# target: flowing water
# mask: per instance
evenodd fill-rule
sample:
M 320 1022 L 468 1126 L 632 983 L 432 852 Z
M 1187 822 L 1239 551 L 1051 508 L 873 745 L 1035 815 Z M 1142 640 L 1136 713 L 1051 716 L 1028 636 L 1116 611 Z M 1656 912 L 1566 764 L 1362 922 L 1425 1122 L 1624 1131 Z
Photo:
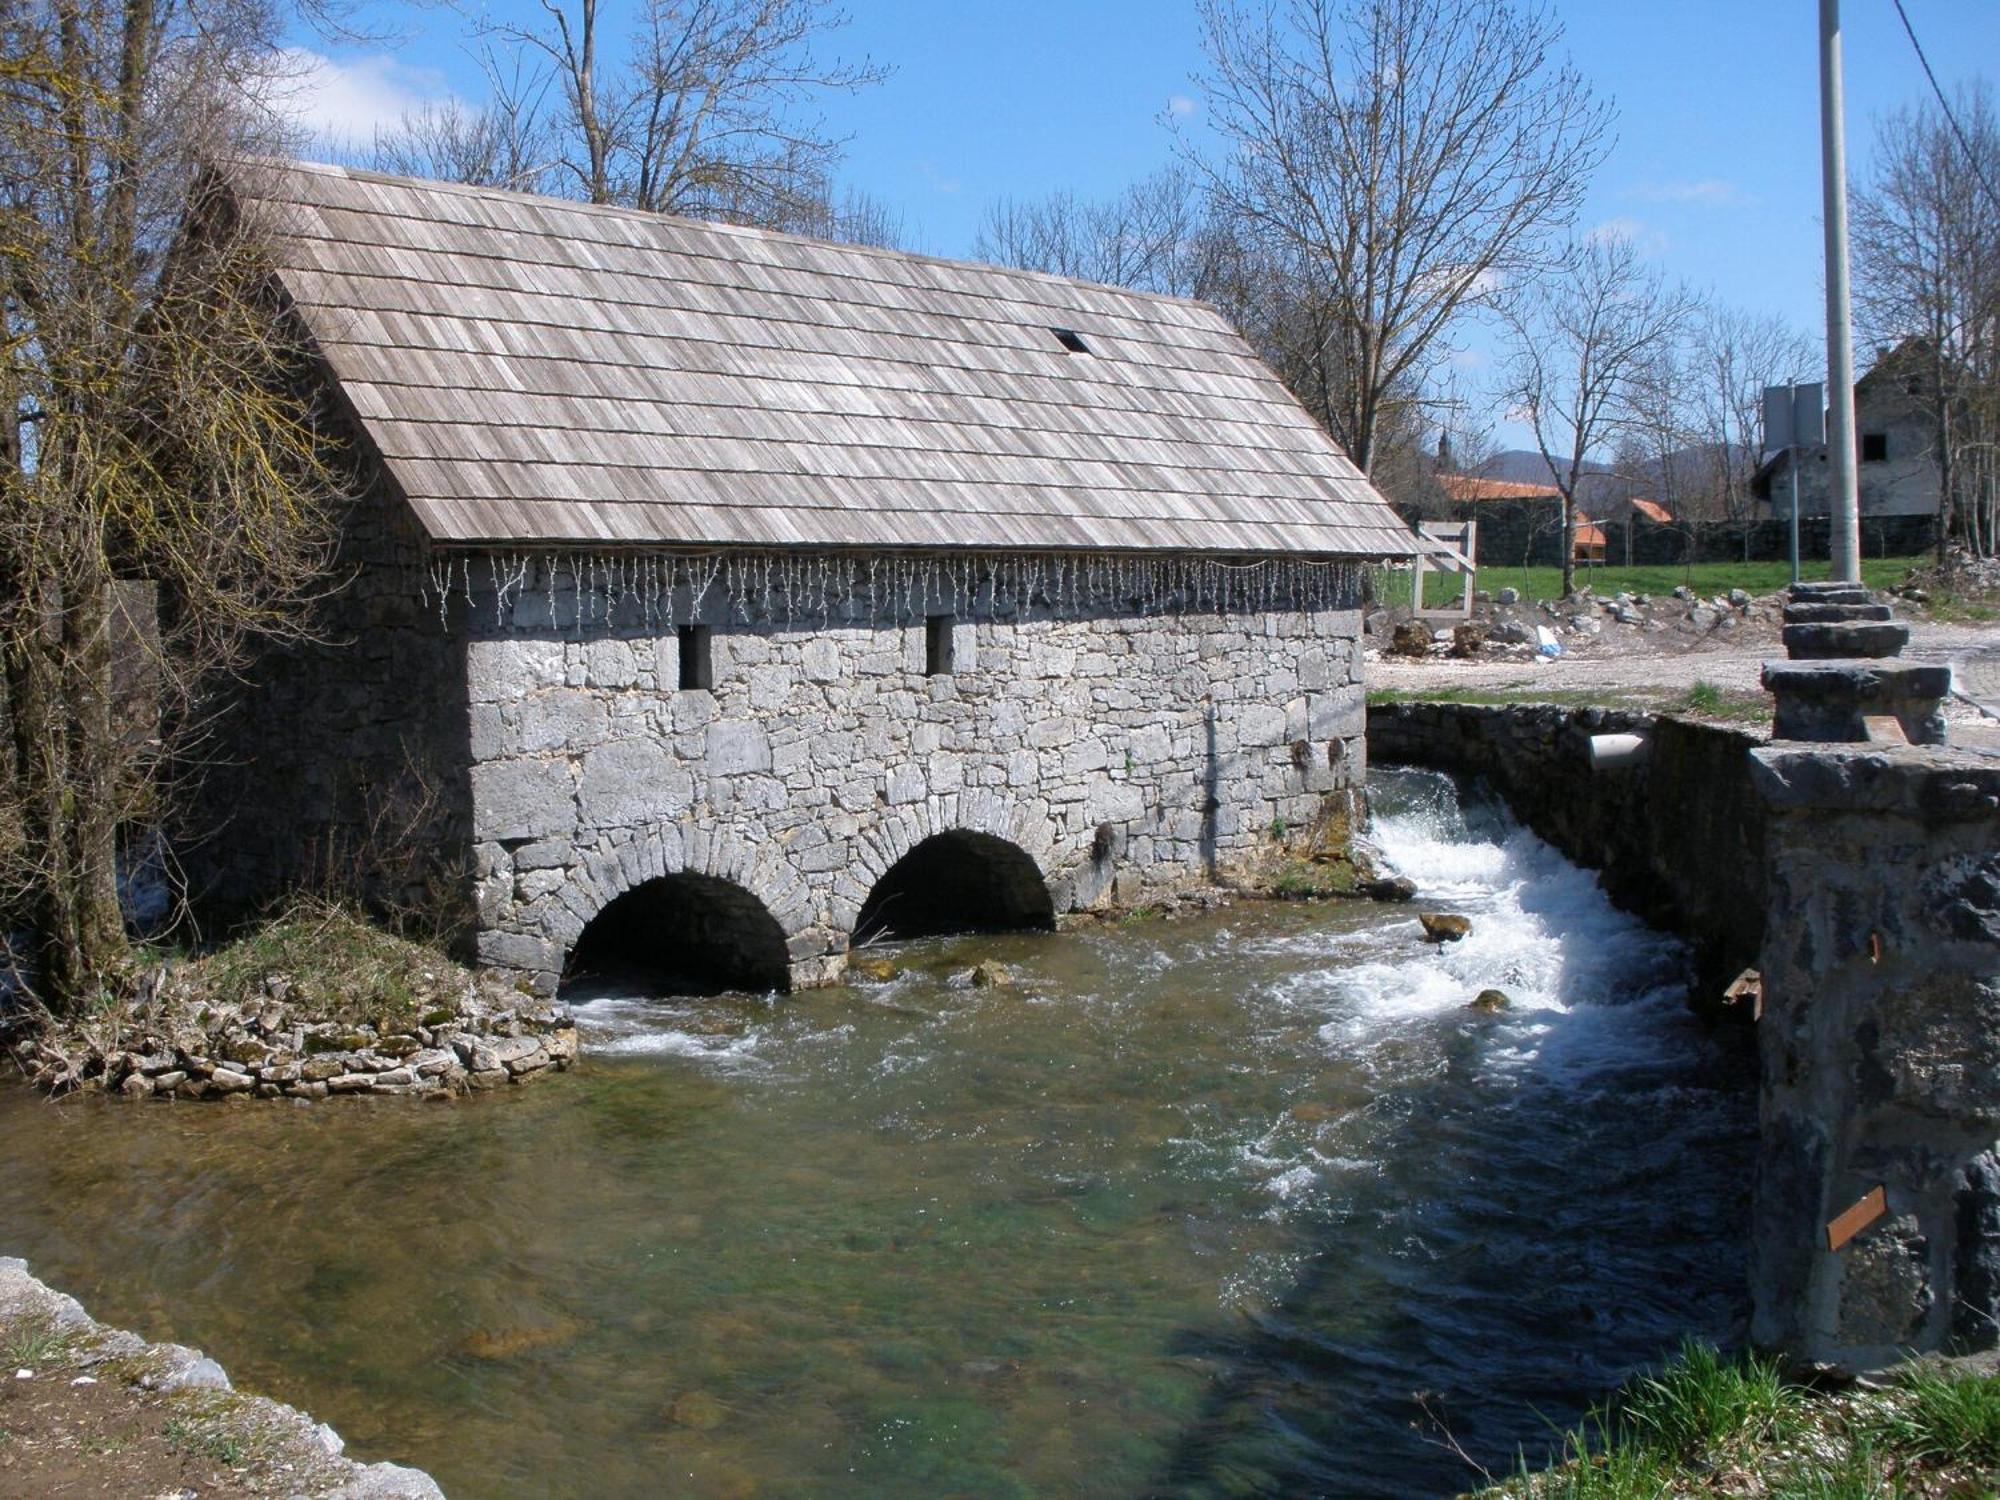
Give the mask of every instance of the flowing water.
M 910 945 L 902 979 L 768 1001 L 602 998 L 580 1005 L 588 1059 L 573 1075 L 449 1104 L 357 1100 L 316 1106 L 47 1104 L 16 1088 L 0 1094 L 0 1243 L 108 1321 L 205 1347 L 244 1385 L 299 1404 L 343 1431 L 355 1451 L 428 1467 L 452 1496 L 1446 1495 L 1497 1469 L 1688 1331 L 1727 1339 L 1741 1320 L 1755 1072 L 1740 1036 L 1705 1033 L 1683 1008 L 1679 946 L 1608 907 L 1591 878 L 1436 775 L 1392 771 L 1376 776 L 1377 838 L 1432 906 L 1470 914 L 1471 937 L 1438 951 L 1422 941 L 1413 908 L 1247 904 L 1199 918 Z M 1013 969 L 1013 988 L 955 989 L 945 977 L 982 958 Z M 1499 1017 L 1465 1008 L 1488 985 L 1514 997 Z

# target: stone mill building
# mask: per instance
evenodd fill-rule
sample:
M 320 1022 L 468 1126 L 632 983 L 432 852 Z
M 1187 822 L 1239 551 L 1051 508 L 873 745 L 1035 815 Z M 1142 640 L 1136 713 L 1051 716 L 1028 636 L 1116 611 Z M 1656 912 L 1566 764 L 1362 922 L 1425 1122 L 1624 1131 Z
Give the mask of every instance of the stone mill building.
M 459 902 L 477 958 L 552 990 L 565 973 L 621 959 L 722 983 L 781 988 L 837 978 L 852 944 L 873 934 L 1050 924 L 1055 913 L 1229 872 L 1364 773 L 1359 597 L 1363 561 L 1409 554 L 1407 529 L 1221 316 L 1203 305 L 1035 274 L 339 168 L 282 165 L 237 180 L 239 208 L 269 220 L 281 276 L 366 478 L 341 524 L 341 568 L 314 644 L 267 651 L 222 706 L 219 740 L 233 752 L 206 782 L 208 836 L 187 858 L 196 898 L 225 911 L 333 869 L 403 898 Z

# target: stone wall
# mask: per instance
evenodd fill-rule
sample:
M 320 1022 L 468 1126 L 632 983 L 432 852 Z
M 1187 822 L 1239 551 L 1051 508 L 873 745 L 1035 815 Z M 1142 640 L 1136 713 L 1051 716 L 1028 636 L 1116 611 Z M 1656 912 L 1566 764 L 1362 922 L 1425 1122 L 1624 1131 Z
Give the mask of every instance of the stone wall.
M 425 540 L 385 477 L 376 475 L 342 516 L 333 577 L 343 581 L 318 600 L 306 619 L 308 640 L 261 645 L 239 674 L 215 683 L 188 801 L 177 821 L 176 856 L 195 908 L 221 926 L 259 910 L 300 885 L 407 906 L 467 906 L 468 796 L 467 708 L 463 641 L 448 631 L 430 589 Z
M 1883 1365 L 1904 1349 L 1995 1348 L 2000 1316 L 2000 764 L 1986 756 L 1913 748 L 1775 745 L 1753 755 L 1771 873 L 1770 915 L 1760 965 L 1764 979 L 1762 1132 L 1753 1253 L 1754 1336 L 1759 1343 L 1854 1368 Z M 1827 1246 L 1826 1225 L 1878 1185 L 1886 1189 L 1887 1213 L 1837 1252 Z
M 1365 764 L 1357 569 L 1290 564 L 1230 571 L 1206 563 L 963 556 L 933 561 L 732 557 L 609 561 L 539 557 L 458 559 L 448 578 L 454 627 L 467 633 L 472 816 L 480 959 L 550 990 L 587 923 L 622 892 L 682 871 L 723 879 L 752 893 L 780 925 L 794 984 L 834 978 L 873 883 L 924 839 L 956 830 L 1004 839 L 1034 860 L 1060 912 L 1237 870 L 1276 833 L 1306 828 L 1326 794 L 1360 784 Z M 697 623 L 711 630 L 712 687 L 680 688 L 679 631 Z M 951 614 L 953 670 L 926 675 L 926 616 Z
M 1741 731 L 1621 710 L 1530 705 L 1493 706 L 1445 703 L 1375 704 L 1368 709 L 1369 754 L 1373 760 L 1426 766 L 1485 777 L 1521 822 L 1573 860 L 1598 871 L 1607 893 L 1620 906 L 1687 938 L 1696 956 L 1696 997 L 1712 1003 L 1735 975 L 1755 962 L 1762 941 L 1766 900 L 1761 808 L 1751 789 L 1747 751 L 1762 741 Z M 1593 771 L 1588 748 L 1592 735 L 1643 731 L 1653 742 L 1645 762 L 1630 769 Z

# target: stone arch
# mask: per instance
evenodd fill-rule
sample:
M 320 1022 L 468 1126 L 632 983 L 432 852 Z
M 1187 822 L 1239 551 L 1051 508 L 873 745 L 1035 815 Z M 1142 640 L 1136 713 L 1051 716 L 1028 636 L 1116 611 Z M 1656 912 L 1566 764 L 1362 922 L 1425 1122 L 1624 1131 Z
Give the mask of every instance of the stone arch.
M 760 954 L 754 971 L 761 977 L 770 971 L 767 957 L 775 945 L 781 971 L 813 920 L 813 896 L 803 877 L 768 844 L 754 846 L 707 818 L 691 817 L 645 829 L 609 848 L 599 849 L 571 866 L 567 883 L 543 903 L 539 924 L 557 958 L 556 966 L 565 978 L 576 968 L 576 951 L 593 924 L 627 896 L 652 888 L 695 910 L 736 915 L 711 917 L 754 939 Z M 790 971 L 756 988 L 791 989 L 797 966 Z M 635 901 L 628 911 L 645 905 Z
M 678 992 L 763 991 L 790 989 L 790 970 L 786 934 L 763 902 L 746 887 L 715 876 L 683 871 L 644 879 L 610 900 L 585 925 L 569 951 L 562 976 L 565 984 L 587 979 L 642 983 Z
M 1039 865 L 1017 843 L 989 833 L 956 827 L 923 838 L 879 875 L 857 914 L 851 942 L 858 944 L 879 936 L 909 938 L 964 931 L 999 931 L 1054 928 L 1054 902 Z

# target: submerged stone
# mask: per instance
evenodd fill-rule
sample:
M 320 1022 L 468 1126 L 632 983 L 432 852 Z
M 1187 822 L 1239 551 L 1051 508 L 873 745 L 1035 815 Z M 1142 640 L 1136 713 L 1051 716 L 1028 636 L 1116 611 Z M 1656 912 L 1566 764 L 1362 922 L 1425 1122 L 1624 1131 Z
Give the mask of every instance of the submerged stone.
M 1509 1009 L 1512 1003 L 1510 998 L 1504 991 L 1489 988 L 1481 991 L 1469 1004 L 1468 1008 L 1485 1013 L 1496 1013 Z
M 698 1431 L 709 1431 L 721 1425 L 728 1417 L 728 1410 L 719 1399 L 705 1392 L 694 1391 L 683 1393 L 675 1397 L 662 1408 L 661 1417 L 666 1424 Z
M 1361 893 L 1371 899 L 1382 902 L 1407 902 L 1413 900 L 1418 892 L 1414 881 L 1404 876 L 1396 875 L 1378 877 L 1367 881 L 1360 887 Z
M 565 1323 L 477 1329 L 460 1344 L 461 1352 L 477 1359 L 492 1361 L 510 1359 L 529 1352 L 560 1346 L 571 1342 L 579 1331 L 574 1323 Z
M 1440 913 L 1420 913 L 1418 918 L 1427 940 L 1439 943 L 1458 941 L 1469 935 L 1472 925 L 1469 918 L 1458 914 Z

